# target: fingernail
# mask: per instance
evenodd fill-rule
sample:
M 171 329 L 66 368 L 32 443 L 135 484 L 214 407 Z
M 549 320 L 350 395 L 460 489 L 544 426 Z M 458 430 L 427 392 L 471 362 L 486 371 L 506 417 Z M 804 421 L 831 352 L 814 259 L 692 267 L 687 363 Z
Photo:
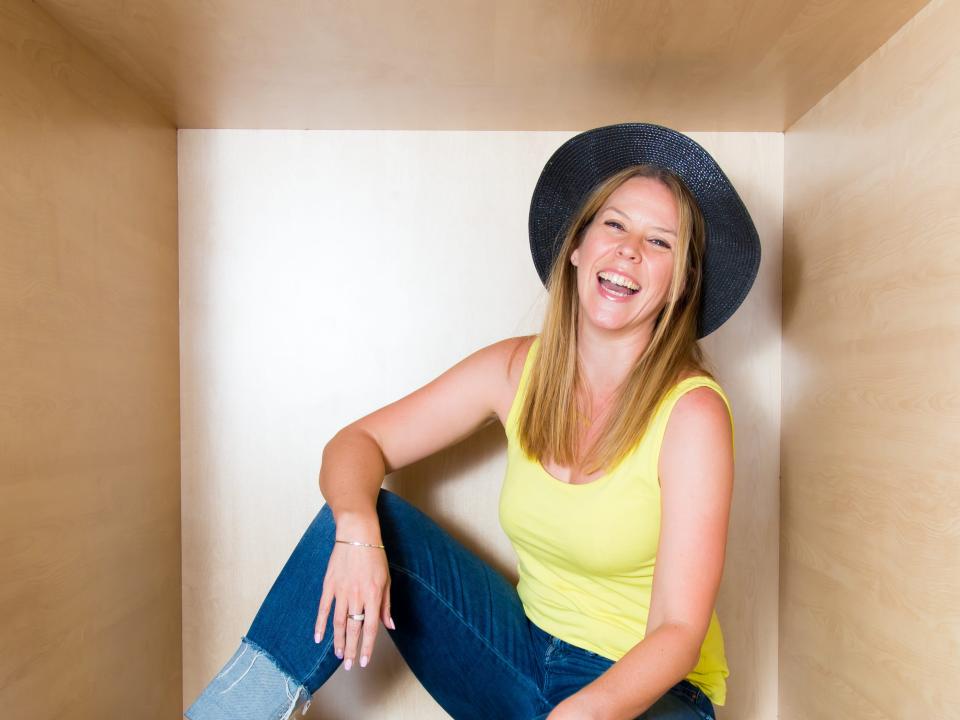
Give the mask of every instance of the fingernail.
M 320 643 L 321 639 L 321 635 L 319 632 L 315 632 L 314 639 L 315 643 Z
M 395 630 L 396 629 L 394 621 L 392 617 L 389 618 L 390 624 L 390 628 Z
M 338 658 L 339 659 L 343 659 L 343 653 L 342 649 L 338 648 L 336 648 L 335 653 Z
M 362 667 L 366 667 L 368 662 L 368 656 L 364 655 L 362 655 L 360 661 L 360 666 Z
M 345 670 L 349 671 L 351 669 L 352 663 L 352 659 L 348 658 L 344 663 Z

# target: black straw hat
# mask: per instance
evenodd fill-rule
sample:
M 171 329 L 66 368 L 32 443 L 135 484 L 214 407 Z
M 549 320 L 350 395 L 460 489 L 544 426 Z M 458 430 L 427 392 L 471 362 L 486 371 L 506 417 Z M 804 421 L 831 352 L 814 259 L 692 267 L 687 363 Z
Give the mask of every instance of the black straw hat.
M 753 221 L 732 184 L 709 153 L 689 137 L 666 127 L 645 123 L 622 123 L 588 130 L 569 139 L 555 151 L 546 164 L 533 193 L 529 217 L 530 246 L 537 272 L 545 285 L 568 223 L 597 184 L 624 168 L 638 164 L 653 164 L 670 170 L 686 184 L 697 201 L 706 223 L 706 248 L 704 261 L 702 300 L 698 321 L 697 337 L 701 338 L 711 333 L 728 319 L 745 299 L 758 273 L 761 252 L 759 237 Z

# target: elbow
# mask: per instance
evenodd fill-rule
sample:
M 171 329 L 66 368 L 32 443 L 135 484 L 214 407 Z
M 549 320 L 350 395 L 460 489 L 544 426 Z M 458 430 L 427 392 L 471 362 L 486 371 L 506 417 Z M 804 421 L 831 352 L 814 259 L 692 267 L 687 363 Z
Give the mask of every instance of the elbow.
M 322 453 L 322 458 L 326 459 L 333 448 L 344 442 L 350 442 L 350 437 L 359 431 L 352 423 L 339 429 L 327 442 L 324 446 Z
M 329 455 L 331 446 L 337 441 L 343 431 L 343 428 L 336 433 L 327 441 L 323 447 L 321 455 L 321 462 L 325 461 Z
M 324 468 L 329 466 L 337 445 L 342 441 L 344 431 L 348 428 L 345 427 L 340 430 L 329 439 L 323 447 L 321 454 L 321 464 L 318 473 L 318 484 L 323 492 L 323 487 L 325 475 Z
M 370 431 L 354 422 L 340 429 L 324 446 L 321 457 L 321 468 L 319 474 L 320 480 L 324 477 L 323 466 L 332 458 L 341 452 L 353 458 L 360 457 L 366 458 L 370 457 L 383 463 L 385 475 L 391 472 L 379 441 L 377 437 Z M 340 461 L 334 460 L 334 464 Z

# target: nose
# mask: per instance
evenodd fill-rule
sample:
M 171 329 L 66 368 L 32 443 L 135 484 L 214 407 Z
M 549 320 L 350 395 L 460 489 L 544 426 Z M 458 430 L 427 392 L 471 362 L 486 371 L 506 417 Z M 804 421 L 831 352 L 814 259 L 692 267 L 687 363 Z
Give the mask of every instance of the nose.
M 638 261 L 642 255 L 634 242 L 624 242 L 618 247 L 617 252 L 618 257 L 634 262 Z

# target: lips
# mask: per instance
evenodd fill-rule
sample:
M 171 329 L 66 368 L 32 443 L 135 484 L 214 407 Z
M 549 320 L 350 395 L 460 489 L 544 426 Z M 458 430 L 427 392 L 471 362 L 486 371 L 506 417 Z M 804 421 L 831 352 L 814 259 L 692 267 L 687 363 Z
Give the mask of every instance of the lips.
M 639 290 L 630 294 L 618 294 L 609 290 L 602 284 L 601 279 L 598 275 L 597 280 L 597 288 L 602 297 L 613 302 L 627 302 L 635 295 L 639 293 Z
M 599 273 L 597 274 L 605 272 L 613 273 L 624 276 L 629 279 L 635 284 L 639 286 L 641 285 L 638 279 L 629 273 L 619 268 L 615 267 L 606 267 L 597 272 Z

